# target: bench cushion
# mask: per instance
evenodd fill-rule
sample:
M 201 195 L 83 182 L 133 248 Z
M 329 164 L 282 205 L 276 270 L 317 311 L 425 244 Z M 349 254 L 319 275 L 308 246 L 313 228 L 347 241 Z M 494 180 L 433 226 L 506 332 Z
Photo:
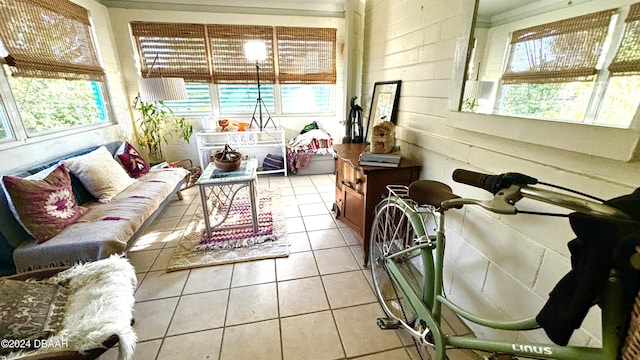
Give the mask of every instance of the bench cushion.
M 16 248 L 13 255 L 17 271 L 21 272 L 46 268 L 56 266 L 68 266 L 83 261 L 89 261 L 105 258 L 112 254 L 122 253 L 126 249 L 128 241 L 159 207 L 162 203 L 176 188 L 185 177 L 188 171 L 181 168 L 167 168 L 152 171 L 139 178 L 136 182 L 114 197 L 109 203 L 91 202 L 85 204 L 88 210 L 78 221 L 47 242 L 38 245 L 35 241 L 26 241 Z

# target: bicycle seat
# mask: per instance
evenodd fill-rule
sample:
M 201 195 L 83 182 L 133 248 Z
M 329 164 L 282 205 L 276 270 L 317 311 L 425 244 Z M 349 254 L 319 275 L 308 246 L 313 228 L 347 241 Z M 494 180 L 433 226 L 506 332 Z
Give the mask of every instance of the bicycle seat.
M 426 180 L 417 180 L 410 184 L 408 188 L 408 196 L 419 205 L 430 205 L 438 208 L 443 201 L 460 197 L 453 193 L 451 188 L 447 185 L 438 181 Z M 455 207 L 461 209 L 462 205 Z

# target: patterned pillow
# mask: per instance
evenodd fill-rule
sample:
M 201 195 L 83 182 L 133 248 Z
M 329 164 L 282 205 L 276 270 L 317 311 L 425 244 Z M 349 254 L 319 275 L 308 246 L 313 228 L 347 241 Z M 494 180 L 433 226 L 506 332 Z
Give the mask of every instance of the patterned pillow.
M 10 340 L 28 340 L 45 339 L 57 333 L 61 327 L 63 321 L 65 309 L 69 294 L 69 290 L 65 286 L 57 284 L 49 284 L 32 281 L 21 281 L 6 279 L 0 279 L 0 338 Z M 14 349 L 7 348 L 3 346 L 0 350 L 0 354 L 5 354 Z M 20 342 L 25 345 L 35 342 Z
M 150 168 L 149 164 L 146 161 L 134 147 L 129 143 L 125 141 L 122 146 L 117 152 L 118 158 L 123 165 L 124 169 L 128 172 L 130 176 L 134 178 L 138 178 L 143 175 L 149 172 Z
M 61 164 L 42 179 L 26 179 L 10 176 L 3 176 L 2 184 L 8 196 L 11 200 L 10 207 L 16 218 L 30 235 L 34 237 L 37 242 L 41 243 L 53 237 L 75 222 L 87 209 L 77 205 L 72 191 L 69 173 L 65 166 Z
M 115 160 L 105 146 L 102 146 L 97 149 L 89 153 L 60 161 L 66 165 L 73 174 L 78 177 L 88 191 L 101 202 L 105 203 L 109 201 L 123 190 L 135 182 Z
M 271 154 L 267 154 L 263 162 L 263 169 L 266 170 L 279 170 L 284 168 L 284 159 L 282 156 Z

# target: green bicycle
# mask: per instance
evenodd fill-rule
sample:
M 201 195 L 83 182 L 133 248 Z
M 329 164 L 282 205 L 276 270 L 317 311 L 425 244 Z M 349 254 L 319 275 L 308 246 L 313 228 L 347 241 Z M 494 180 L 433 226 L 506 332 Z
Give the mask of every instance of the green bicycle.
M 408 186 L 388 186 L 389 196 L 378 205 L 371 232 L 370 259 L 375 293 L 386 315 L 378 320 L 378 326 L 383 329 L 402 329 L 412 335 L 417 350 L 422 358 L 430 358 L 426 351 L 427 346 L 435 348 L 435 360 L 447 359 L 447 350 L 452 348 L 476 350 L 489 353 L 539 359 L 582 360 L 586 359 L 607 360 L 620 359 L 633 303 L 638 287 L 638 270 L 640 266 L 640 221 L 640 189 L 630 195 L 606 201 L 572 190 L 540 182 L 536 179 L 519 173 L 489 175 L 458 169 L 452 174 L 455 181 L 485 189 L 494 195 L 492 199 L 485 201 L 455 196 L 448 185 L 434 181 L 420 180 Z M 445 297 L 442 284 L 445 247 L 445 214 L 448 210 L 473 204 L 499 214 L 524 214 L 555 216 L 567 216 L 581 243 L 586 243 L 580 237 L 594 237 L 596 257 L 602 258 L 595 267 L 583 260 L 588 269 L 601 268 L 599 275 L 594 271 L 584 272 L 597 277 L 582 279 L 583 273 L 570 273 L 556 286 L 545 306 L 538 316 L 512 321 L 498 321 L 481 317 L 462 308 Z M 521 343 L 446 334 L 441 327 L 441 312 L 443 304 L 461 317 L 473 323 L 495 329 L 521 331 L 544 328 L 554 343 Z M 584 307 L 584 314 L 594 302 L 602 309 L 602 348 L 571 346 L 566 344 L 571 333 L 581 322 L 580 307 Z M 522 198 L 532 199 L 575 211 L 569 215 L 518 210 L 515 205 Z M 577 324 L 553 324 L 568 313 L 577 312 Z M 581 280 L 587 281 L 594 297 L 585 296 Z M 567 287 L 580 289 L 581 294 L 567 294 Z M 638 359 L 640 352 L 633 355 L 626 355 L 625 359 Z M 570 311 L 566 311 L 566 304 L 570 304 Z M 601 284 L 593 289 L 591 284 Z

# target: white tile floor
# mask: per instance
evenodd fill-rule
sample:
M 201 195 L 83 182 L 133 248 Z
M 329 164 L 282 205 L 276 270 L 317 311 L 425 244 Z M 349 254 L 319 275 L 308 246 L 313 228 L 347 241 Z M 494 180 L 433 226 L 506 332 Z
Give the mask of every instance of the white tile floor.
M 135 295 L 135 327 L 139 340 L 135 359 L 208 359 L 212 360 L 243 359 L 303 359 L 307 360 L 340 359 L 414 359 L 410 340 L 392 330 L 382 331 L 376 325 L 376 319 L 383 315 L 369 283 L 369 270 L 362 267 L 363 251 L 354 233 L 330 213 L 335 194 L 333 175 L 285 176 L 259 176 L 258 188 L 278 188 L 285 206 L 288 236 L 291 245 L 289 257 L 199 268 L 166 273 L 166 266 L 181 234 L 200 205 L 196 187 L 183 191 L 184 199 L 172 201 L 127 254 L 137 273 L 139 285 Z M 116 359 L 118 352 L 111 348 L 101 359 Z M 453 353 L 450 359 L 471 359 L 467 353 Z M 463 330 L 461 323 L 453 319 L 452 324 Z

